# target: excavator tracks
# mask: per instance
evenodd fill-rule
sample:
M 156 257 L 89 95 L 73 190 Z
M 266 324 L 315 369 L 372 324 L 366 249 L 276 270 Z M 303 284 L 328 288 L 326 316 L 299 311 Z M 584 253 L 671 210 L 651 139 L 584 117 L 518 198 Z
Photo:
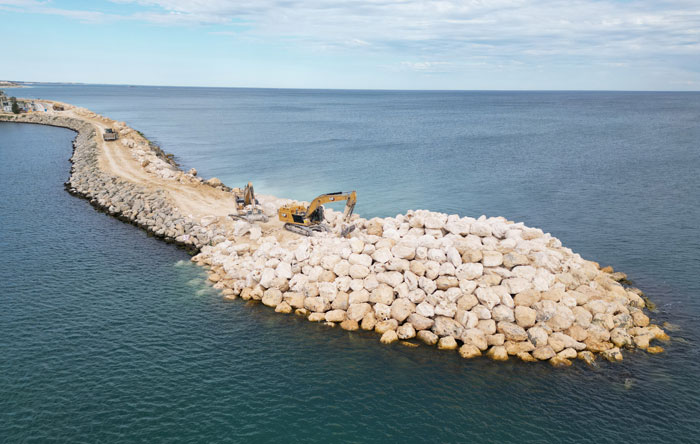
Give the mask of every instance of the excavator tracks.
M 315 232 L 330 231 L 328 227 L 322 224 L 313 225 L 308 227 L 300 225 L 290 223 L 286 223 L 284 226 L 285 229 L 291 232 L 309 237 L 313 235 Z

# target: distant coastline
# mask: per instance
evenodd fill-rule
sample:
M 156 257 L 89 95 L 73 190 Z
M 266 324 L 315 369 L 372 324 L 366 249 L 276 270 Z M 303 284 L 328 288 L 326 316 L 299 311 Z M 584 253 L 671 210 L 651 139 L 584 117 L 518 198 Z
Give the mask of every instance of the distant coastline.
M 0 81 L 0 88 L 24 88 L 24 86 L 18 83 L 11 81 Z

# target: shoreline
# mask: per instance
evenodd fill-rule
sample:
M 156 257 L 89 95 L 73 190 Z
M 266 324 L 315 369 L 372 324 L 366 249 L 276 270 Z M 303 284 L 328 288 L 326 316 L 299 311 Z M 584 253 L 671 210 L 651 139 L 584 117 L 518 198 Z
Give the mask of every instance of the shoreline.
M 87 199 L 94 207 L 197 254 L 191 260 L 209 268 L 209 281 L 229 299 L 257 300 L 281 313 L 292 313 L 347 330 L 372 330 L 381 335 L 381 342 L 415 345 L 417 340 L 440 349 L 457 350 L 468 359 L 485 354 L 498 361 L 516 357 L 524 361 L 548 361 L 555 365 L 569 365 L 575 357 L 592 364 L 597 354 L 611 361 L 622 360 L 621 349 L 642 349 L 654 354 L 664 349 L 651 345 L 649 341 L 669 339 L 663 330 L 650 322 L 641 290 L 624 288 L 619 282 L 626 277 L 581 258 L 548 233 L 500 218 L 470 218 L 418 210 L 394 217 L 366 219 L 353 215 L 356 229 L 348 240 L 337 237 L 341 228 L 340 213 L 327 208 L 326 216 L 333 233 L 307 238 L 285 231 L 275 215 L 278 207 L 292 201 L 271 196 L 257 196 L 270 222 L 251 224 L 226 217 L 236 208 L 231 189 L 215 178 L 204 181 L 194 170 L 180 171 L 165 153 L 124 123 L 105 118 L 83 108 L 63 104 L 65 111 L 35 112 L 17 115 L 0 113 L 0 121 L 41 124 L 69 128 L 77 133 L 73 146 L 71 175 L 65 186 L 70 193 Z M 114 128 L 120 138 L 112 143 L 101 140 L 105 127 Z

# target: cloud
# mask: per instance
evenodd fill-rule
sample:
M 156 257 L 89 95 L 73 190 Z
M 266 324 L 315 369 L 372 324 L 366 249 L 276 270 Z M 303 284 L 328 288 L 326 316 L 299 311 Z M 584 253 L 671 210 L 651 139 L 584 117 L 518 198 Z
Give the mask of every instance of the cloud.
M 365 52 L 377 55 L 393 55 L 395 60 L 414 60 L 400 64 L 404 69 L 419 72 L 437 71 L 468 66 L 472 63 L 511 64 L 585 63 L 606 66 L 664 59 L 670 57 L 697 58 L 700 54 L 700 11 L 697 0 L 598 0 L 537 0 L 356 0 L 351 2 L 334 0 L 111 0 L 137 10 L 110 19 L 133 20 L 168 26 L 213 26 L 212 34 L 225 35 L 249 34 L 257 38 L 282 39 L 312 50 Z M 102 21 L 108 16 L 98 12 L 57 9 L 51 3 L 23 0 L 0 0 L 0 5 L 70 17 L 84 21 Z M 700 71 L 700 62 L 695 62 L 695 69 Z
M 700 25 L 700 9 L 695 2 L 684 0 L 622 2 L 610 0 L 592 2 L 587 0 L 544 0 L 537 2 L 521 0 L 437 0 L 433 1 L 361 0 L 342 2 L 335 0 L 258 0 L 254 1 L 200 0 L 114 0 L 118 2 L 139 4 L 152 10 L 147 14 L 138 14 L 137 18 L 161 24 L 201 23 L 222 25 L 241 19 L 255 24 L 252 32 L 272 36 L 291 36 L 330 46 L 372 46 L 373 50 L 396 47 L 427 54 L 457 52 L 467 55 L 473 53 L 511 56 L 525 53 L 531 56 L 547 56 L 556 54 L 595 55 L 638 53 L 655 53 L 696 54 Z
M 449 62 L 440 62 L 430 61 L 414 62 L 402 61 L 401 66 L 405 69 L 417 72 L 428 73 L 433 73 L 446 72 L 450 70 L 448 69 L 454 65 Z

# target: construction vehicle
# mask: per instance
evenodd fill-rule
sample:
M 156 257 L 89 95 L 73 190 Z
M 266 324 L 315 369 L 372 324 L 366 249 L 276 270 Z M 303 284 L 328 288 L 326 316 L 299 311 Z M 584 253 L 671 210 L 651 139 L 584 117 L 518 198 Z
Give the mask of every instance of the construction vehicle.
M 234 194 L 236 206 L 236 214 L 230 214 L 229 216 L 234 219 L 244 220 L 248 222 L 260 221 L 267 222 L 268 218 L 259 207 L 259 202 L 255 197 L 254 189 L 252 184 L 250 181 L 244 188 L 243 190 L 236 188 L 232 190 Z
M 341 201 L 347 201 L 342 219 L 345 223 L 349 222 L 356 204 L 356 191 L 350 192 L 339 192 L 323 194 L 315 198 L 308 207 L 298 204 L 290 204 L 280 207 L 278 211 L 279 220 L 285 223 L 284 228 L 295 233 L 307 236 L 312 236 L 314 232 L 331 231 L 324 223 L 324 209 L 323 204 Z M 341 236 L 345 237 L 356 228 L 354 225 L 344 226 L 341 232 Z
M 106 141 L 112 141 L 117 140 L 118 136 L 118 134 L 111 128 L 106 128 L 103 135 L 103 140 Z

